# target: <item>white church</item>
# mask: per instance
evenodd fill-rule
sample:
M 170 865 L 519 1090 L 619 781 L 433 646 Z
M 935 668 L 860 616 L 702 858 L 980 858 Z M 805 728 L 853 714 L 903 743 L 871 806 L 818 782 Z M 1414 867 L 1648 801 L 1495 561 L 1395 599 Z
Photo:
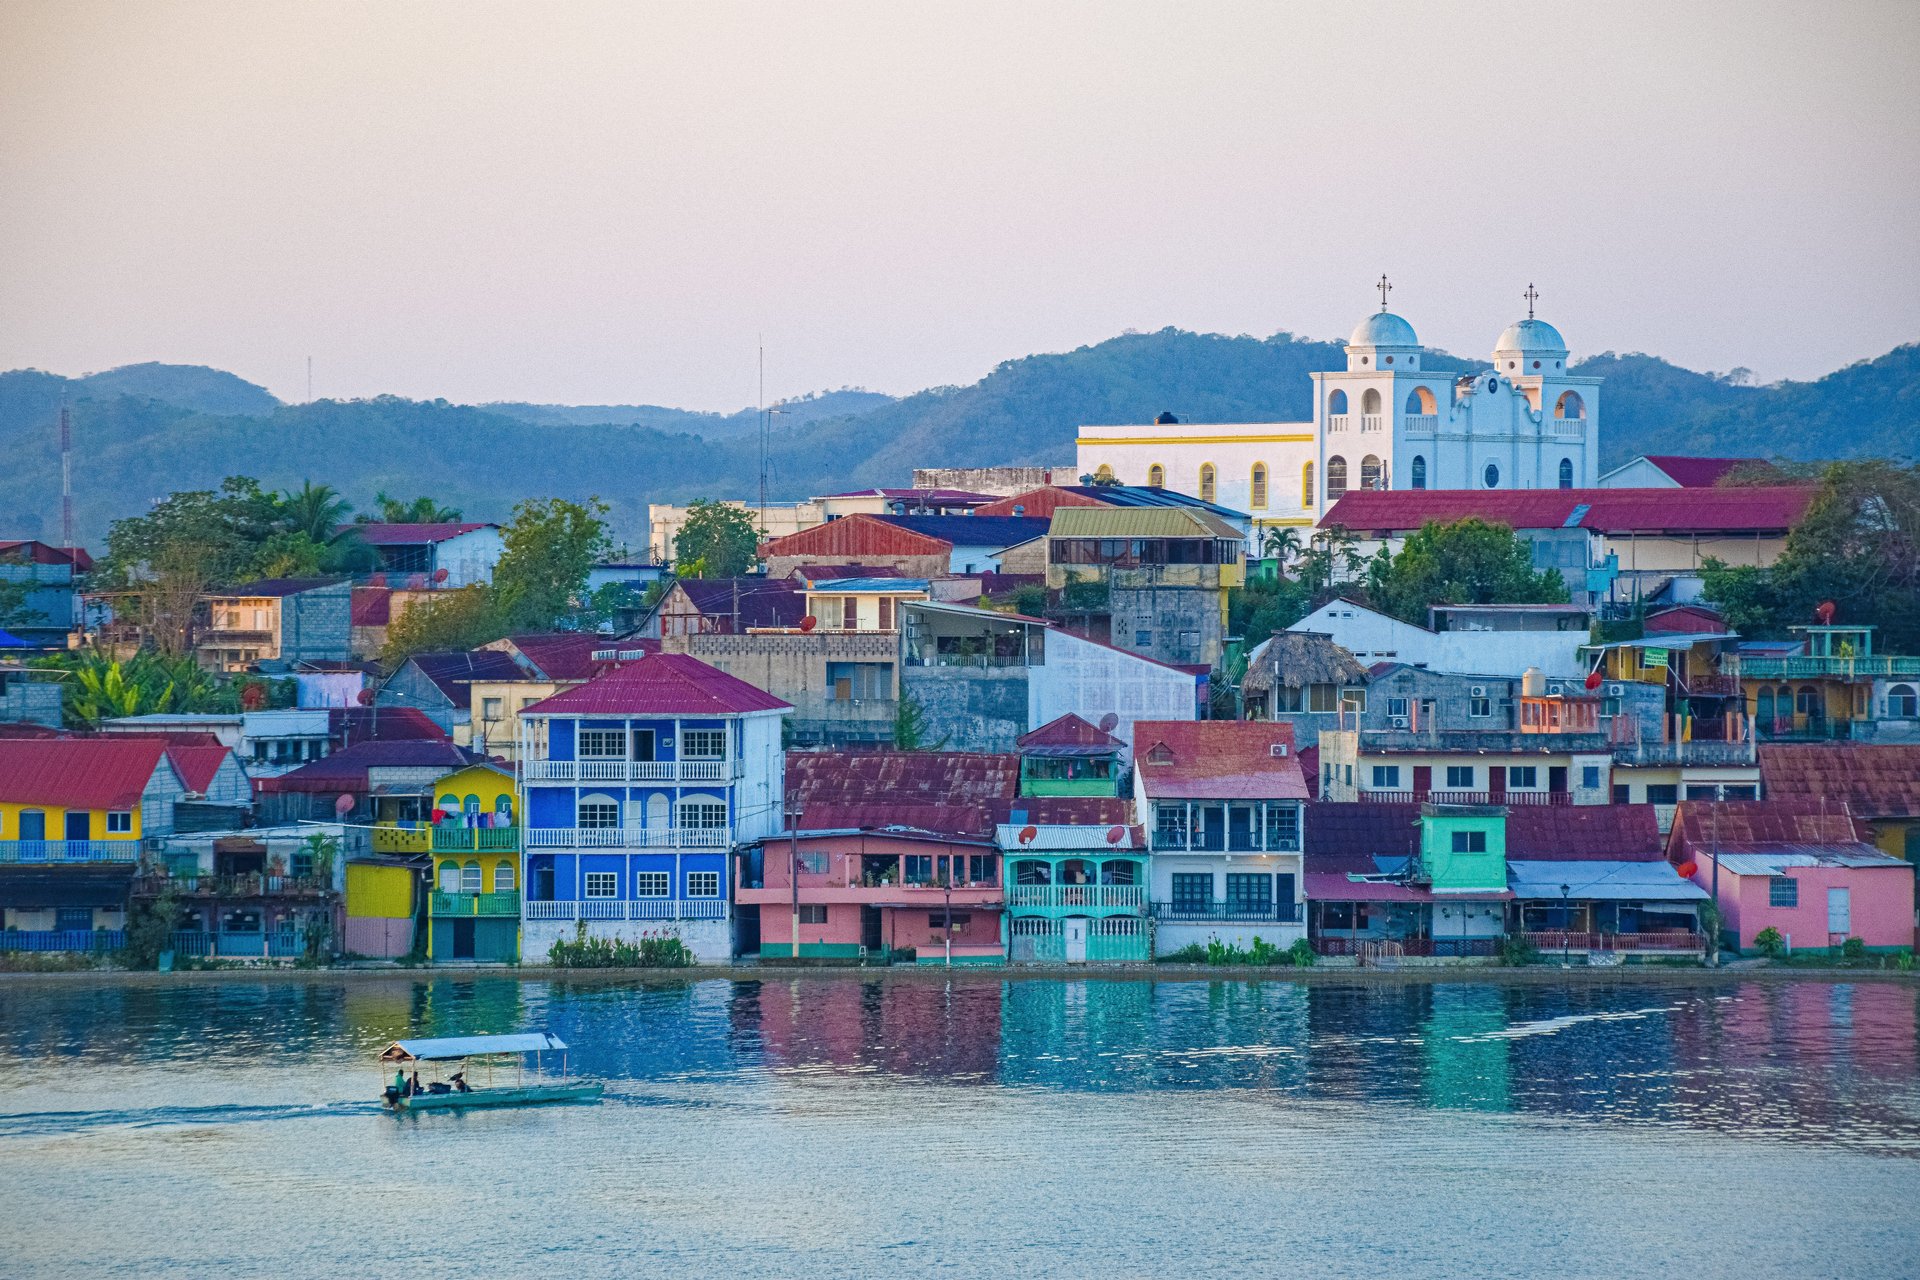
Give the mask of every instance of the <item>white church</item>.
M 1347 342 L 1345 371 L 1314 373 L 1314 419 L 1303 423 L 1181 424 L 1168 413 L 1152 425 L 1082 426 L 1077 441 L 1078 472 L 1127 484 L 1167 488 L 1251 514 L 1255 526 L 1313 526 L 1348 489 L 1585 488 L 1598 483 L 1599 379 L 1569 376 L 1567 347 L 1555 327 L 1532 316 L 1534 291 L 1528 287 L 1529 316 L 1506 327 L 1494 345 L 1491 370 L 1472 375 L 1422 371 L 1423 350 L 1410 323 L 1385 309 L 1362 320 Z

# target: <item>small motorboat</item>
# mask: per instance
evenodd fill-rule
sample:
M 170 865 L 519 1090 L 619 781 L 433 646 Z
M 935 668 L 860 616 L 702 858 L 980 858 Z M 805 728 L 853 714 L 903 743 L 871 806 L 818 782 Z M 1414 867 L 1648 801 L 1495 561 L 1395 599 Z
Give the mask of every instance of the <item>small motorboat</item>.
M 568 1077 L 566 1059 L 567 1043 L 545 1032 L 502 1035 L 485 1035 L 395 1041 L 380 1054 L 380 1063 L 397 1072 L 383 1090 L 382 1101 L 392 1111 L 497 1107 L 598 1100 L 605 1088 L 601 1082 Z M 514 1071 L 511 1082 L 496 1081 L 496 1067 L 511 1057 Z M 559 1075 L 545 1074 L 542 1055 L 560 1053 Z M 470 1067 L 485 1071 L 485 1080 L 475 1083 L 466 1079 Z M 442 1080 L 440 1066 L 451 1062 L 461 1066 Z M 421 1082 L 418 1064 L 429 1064 L 430 1080 Z M 527 1071 L 529 1054 L 532 1059 L 532 1072 Z

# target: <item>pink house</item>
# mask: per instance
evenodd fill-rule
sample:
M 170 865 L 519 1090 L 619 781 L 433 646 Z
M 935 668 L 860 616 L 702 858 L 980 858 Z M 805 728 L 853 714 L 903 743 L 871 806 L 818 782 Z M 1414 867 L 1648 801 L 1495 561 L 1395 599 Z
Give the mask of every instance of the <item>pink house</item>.
M 1866 840 L 1867 832 L 1843 803 L 1798 799 L 1754 802 L 1685 802 L 1678 809 L 1669 840 L 1669 859 L 1709 893 L 1717 892 L 1723 928 L 1737 937 L 1739 947 L 1751 948 L 1758 934 L 1771 926 L 1794 948 L 1836 947 L 1855 937 L 1871 948 L 1910 947 L 1916 936 L 1914 865 L 1884 854 Z

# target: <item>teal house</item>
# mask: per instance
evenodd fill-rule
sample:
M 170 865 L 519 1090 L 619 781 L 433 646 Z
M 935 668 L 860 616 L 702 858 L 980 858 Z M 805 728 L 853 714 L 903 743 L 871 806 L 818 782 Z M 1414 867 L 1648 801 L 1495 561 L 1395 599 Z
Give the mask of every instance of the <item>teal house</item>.
M 1003 857 L 1010 962 L 1047 964 L 1147 963 L 1152 955 L 1147 846 L 1143 830 L 1133 823 L 1129 803 L 1115 797 L 1042 797 L 1013 801 L 995 836 Z
M 1022 797 L 1112 797 L 1121 794 L 1127 745 L 1104 729 L 1070 712 L 1019 737 L 1015 743 L 1021 758 L 1020 793 Z

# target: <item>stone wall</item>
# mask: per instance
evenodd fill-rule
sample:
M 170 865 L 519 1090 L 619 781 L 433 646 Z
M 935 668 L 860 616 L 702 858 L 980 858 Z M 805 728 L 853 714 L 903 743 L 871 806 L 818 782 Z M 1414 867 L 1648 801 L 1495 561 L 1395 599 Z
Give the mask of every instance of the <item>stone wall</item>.
M 1008 466 L 969 468 L 916 468 L 913 473 L 913 488 L 945 488 L 1008 497 L 1012 497 L 1049 484 L 1073 485 L 1080 483 L 1073 463 L 1067 462 L 1052 467 Z
M 672 636 L 663 638 L 664 652 L 684 652 L 791 703 L 796 708 L 788 720 L 788 733 L 797 744 L 827 745 L 891 741 L 897 706 L 898 634 L 891 631 L 866 634 L 764 634 Z M 885 696 L 843 701 L 830 698 L 829 664 L 841 662 L 885 665 Z
M 902 670 L 902 695 L 913 698 L 923 713 L 923 746 L 953 751 L 1008 752 L 1015 750 L 1015 739 L 1029 730 L 1029 673 L 1026 667 L 909 666 Z

